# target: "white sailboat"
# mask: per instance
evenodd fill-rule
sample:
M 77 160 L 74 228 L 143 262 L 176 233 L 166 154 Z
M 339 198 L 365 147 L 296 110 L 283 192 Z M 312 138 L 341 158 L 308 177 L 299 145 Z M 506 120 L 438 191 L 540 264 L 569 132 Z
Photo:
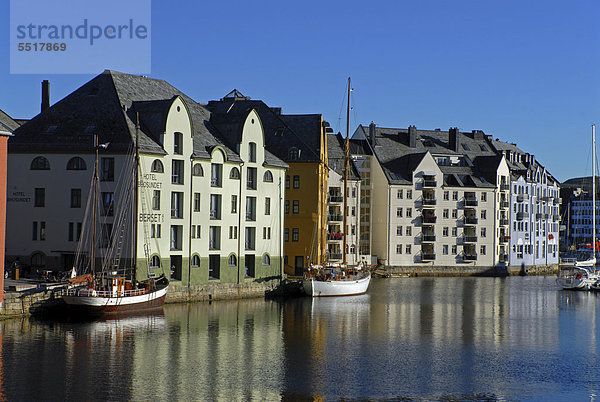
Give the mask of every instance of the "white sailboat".
M 97 267 L 96 246 L 98 242 L 96 232 L 98 209 L 98 149 L 107 147 L 98 144 L 97 135 L 95 139 L 95 166 L 92 187 L 92 234 L 90 258 L 85 250 L 81 250 L 77 254 L 70 287 L 60 296 L 71 313 L 86 315 L 109 315 L 153 310 L 162 308 L 170 283 L 164 274 L 154 278 L 148 271 L 148 279 L 137 280 L 137 252 L 138 224 L 135 218 L 138 214 L 139 170 L 139 121 L 137 125 L 135 157 L 133 169 L 133 180 L 126 176 L 123 192 L 134 196 L 132 201 L 125 197 L 125 203 L 114 223 L 123 232 L 128 222 L 132 222 L 133 229 L 132 264 L 120 264 L 122 248 L 118 235 L 114 237 L 107 253 L 101 259 L 101 268 Z M 76 276 L 77 270 L 83 271 L 84 275 Z
M 596 174 L 595 169 L 596 159 L 595 152 L 596 148 L 595 139 L 595 126 L 592 124 L 592 243 L 591 252 L 584 252 L 579 254 L 574 266 L 560 271 L 557 280 L 558 285 L 563 289 L 568 290 L 579 290 L 600 289 L 599 280 L 600 282 L 600 275 L 596 269 L 596 220 L 595 188 Z
M 343 224 L 343 244 L 342 248 L 343 260 L 342 264 L 325 262 L 321 265 L 312 265 L 308 267 L 304 274 L 303 281 L 303 288 L 306 294 L 313 297 L 336 296 L 345 296 L 358 295 L 366 293 L 371 279 L 371 271 L 361 262 L 355 266 L 348 266 L 347 261 L 347 232 L 347 197 L 349 161 L 349 122 L 351 81 L 348 77 L 347 120 L 345 150 L 344 187 Z

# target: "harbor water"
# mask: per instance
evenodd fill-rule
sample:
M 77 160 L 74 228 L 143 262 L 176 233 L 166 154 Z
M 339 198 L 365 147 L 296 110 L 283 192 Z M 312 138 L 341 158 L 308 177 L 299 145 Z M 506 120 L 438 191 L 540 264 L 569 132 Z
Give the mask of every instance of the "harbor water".
M 554 277 L 511 277 L 507 278 L 419 278 L 373 279 L 367 295 L 340 298 L 271 300 L 258 299 L 164 306 L 164 313 L 88 322 L 62 320 L 16 319 L 0 322 L 0 398 L 8 400 L 259 400 L 367 399 L 519 400 L 592 400 L 600 393 L 600 293 L 558 291 Z

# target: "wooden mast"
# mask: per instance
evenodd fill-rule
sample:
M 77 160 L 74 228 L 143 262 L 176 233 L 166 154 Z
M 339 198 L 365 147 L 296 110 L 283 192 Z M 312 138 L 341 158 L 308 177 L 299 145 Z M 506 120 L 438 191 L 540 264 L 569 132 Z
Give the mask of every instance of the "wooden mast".
M 97 234 L 97 212 L 98 204 L 97 200 L 98 194 L 97 187 L 98 189 L 98 157 L 99 153 L 98 148 L 98 138 L 97 134 L 94 134 L 94 141 L 95 159 L 94 166 L 93 189 L 93 228 L 91 258 L 91 273 L 94 278 L 95 274 L 96 250 L 97 240 L 96 238 Z
M 343 265 L 346 266 L 347 264 L 347 209 L 348 185 L 349 153 L 349 129 L 350 107 L 351 80 L 348 76 L 347 109 L 346 139 L 345 141 L 344 176 L 344 185 L 343 192 L 344 196 L 343 211 L 343 246 L 342 250 L 343 256 Z
M 138 243 L 138 209 L 139 199 L 138 201 L 139 193 L 139 164 L 140 160 L 139 151 L 139 113 L 136 112 L 136 134 L 135 155 L 134 178 L 134 194 L 133 235 L 134 242 L 133 245 L 133 268 L 132 283 L 135 287 L 137 276 L 137 265 Z

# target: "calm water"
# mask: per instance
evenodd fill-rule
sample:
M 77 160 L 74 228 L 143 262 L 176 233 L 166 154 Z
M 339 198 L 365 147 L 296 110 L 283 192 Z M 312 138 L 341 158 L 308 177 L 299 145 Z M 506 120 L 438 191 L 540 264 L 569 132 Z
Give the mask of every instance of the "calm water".
M 373 280 L 368 295 L 346 298 L 298 299 L 281 302 L 258 300 L 165 306 L 164 314 L 88 323 L 40 322 L 33 319 L 1 322 L 0 396 L 8 400 L 264 400 L 396 398 L 451 399 L 480 398 L 550 400 L 590 400 L 600 393 L 600 294 L 557 291 L 553 277 L 506 278 L 418 278 Z

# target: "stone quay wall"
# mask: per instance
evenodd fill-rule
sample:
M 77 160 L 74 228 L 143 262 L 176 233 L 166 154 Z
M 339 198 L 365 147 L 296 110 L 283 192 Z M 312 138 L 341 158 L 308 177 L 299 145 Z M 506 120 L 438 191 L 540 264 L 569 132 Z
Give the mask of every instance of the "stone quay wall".
M 471 265 L 461 266 L 444 266 L 425 265 L 421 266 L 383 266 L 378 268 L 375 273 L 381 276 L 393 277 L 396 276 L 417 276 L 436 277 L 487 276 L 526 275 L 557 275 L 559 266 L 557 265 L 529 266 L 522 267 L 520 266 L 504 266 L 484 267 Z
M 265 297 L 265 293 L 274 290 L 281 282 L 277 281 L 254 282 L 249 282 L 240 284 L 226 283 L 219 283 L 189 286 L 179 285 L 176 283 L 171 283 L 168 292 L 166 296 L 165 303 L 175 303 L 198 302 L 235 299 L 256 298 Z

